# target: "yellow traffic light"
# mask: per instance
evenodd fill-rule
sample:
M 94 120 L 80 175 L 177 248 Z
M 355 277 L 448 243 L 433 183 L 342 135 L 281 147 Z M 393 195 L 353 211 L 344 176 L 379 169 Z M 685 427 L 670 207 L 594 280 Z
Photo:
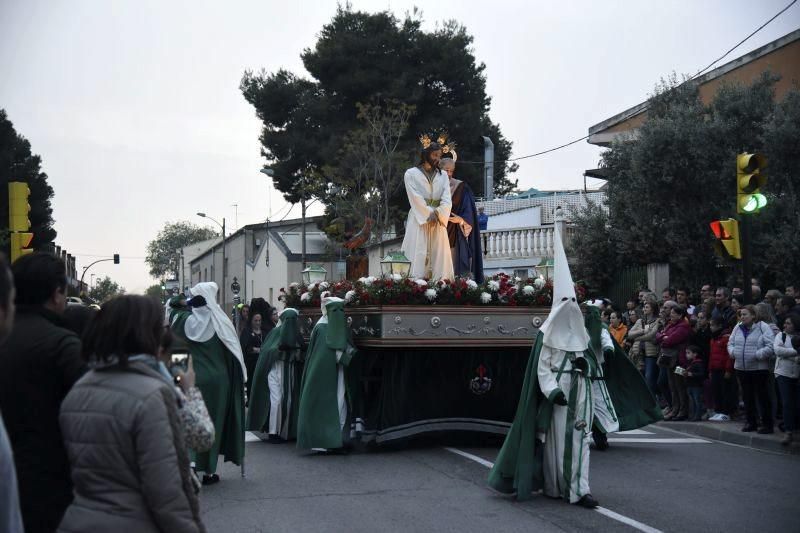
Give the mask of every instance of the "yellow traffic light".
M 767 204 L 766 197 L 760 193 L 760 188 L 766 184 L 767 178 L 765 170 L 767 163 L 766 158 L 760 154 L 743 153 L 737 155 L 737 212 L 741 214 L 747 214 L 756 213 Z
M 13 232 L 18 231 L 24 232 L 29 230 L 31 226 L 29 218 L 30 209 L 31 210 L 28 199 L 30 194 L 30 190 L 27 183 L 21 182 L 9 182 L 8 186 L 9 196 L 9 230 Z
M 33 252 L 33 249 L 29 248 L 33 238 L 34 234 L 29 232 L 13 232 L 9 234 L 10 240 L 10 249 L 11 261 L 12 263 L 21 257 L 29 254 Z
M 742 259 L 738 220 L 730 219 L 725 220 L 711 221 L 710 226 L 715 236 L 720 242 L 729 256 L 738 259 Z

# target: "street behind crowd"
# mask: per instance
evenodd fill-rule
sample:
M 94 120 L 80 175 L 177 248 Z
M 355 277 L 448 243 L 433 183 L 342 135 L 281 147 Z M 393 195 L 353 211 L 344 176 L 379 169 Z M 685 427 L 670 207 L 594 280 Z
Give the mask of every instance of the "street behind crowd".
M 297 451 L 293 444 L 271 445 L 248 433 L 246 479 L 240 479 L 239 469 L 228 463 L 221 470 L 222 483 L 204 488 L 201 494 L 202 517 L 210 532 L 291 532 L 494 531 L 704 531 L 793 531 L 800 522 L 800 509 L 794 489 L 800 472 L 800 457 L 771 453 L 703 439 L 674 431 L 664 423 L 611 437 L 609 451 L 591 453 L 591 488 L 601 507 L 595 512 L 539 495 L 524 503 L 494 493 L 485 487 L 489 467 L 498 453 L 501 440 L 484 445 L 468 444 L 469 440 L 443 442 L 419 441 L 403 448 L 336 456 L 310 455 Z

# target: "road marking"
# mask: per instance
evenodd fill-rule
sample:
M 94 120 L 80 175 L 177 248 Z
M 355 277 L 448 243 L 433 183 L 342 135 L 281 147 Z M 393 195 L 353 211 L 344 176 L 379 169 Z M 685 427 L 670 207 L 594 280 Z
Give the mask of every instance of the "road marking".
M 245 433 L 245 442 L 260 442 L 262 439 L 255 434 L 256 433 L 250 432 L 249 431 Z
M 475 455 L 468 453 L 458 449 L 449 447 L 445 447 L 444 449 L 453 453 L 461 456 L 471 460 L 480 464 L 488 468 L 491 468 L 495 465 L 491 462 Z
M 639 429 L 635 429 L 633 430 L 621 431 L 615 432 L 612 434 L 627 435 L 651 435 L 656 434 L 653 432 Z
M 594 509 L 601 514 L 630 526 L 640 531 L 647 533 L 662 533 L 661 530 L 654 528 L 608 509 L 600 506 Z
M 597 507 L 594 510 L 610 518 L 618 521 L 645 533 L 663 533 L 662 531 L 620 514 L 603 507 Z M 443 449 L 455 454 L 471 460 L 488 468 L 492 468 L 495 464 L 480 457 L 458 449 L 450 447 L 446 447 Z
M 710 443 L 710 441 L 699 438 L 629 438 L 621 437 L 617 438 L 613 437 L 608 437 L 608 443 L 642 443 L 665 444 L 699 444 Z

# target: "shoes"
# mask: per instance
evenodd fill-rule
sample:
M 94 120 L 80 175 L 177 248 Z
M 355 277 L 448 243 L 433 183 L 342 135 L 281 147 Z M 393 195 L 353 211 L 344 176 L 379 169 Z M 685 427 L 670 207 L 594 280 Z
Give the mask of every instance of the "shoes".
M 213 475 L 203 475 L 202 481 L 202 485 L 210 485 L 218 483 L 220 479 L 219 475 L 215 474 L 211 474 Z
M 685 415 L 679 415 L 671 419 L 673 421 L 683 421 L 687 420 L 688 417 Z
M 756 431 L 756 427 L 754 425 L 748 424 L 741 428 L 742 433 L 743 432 L 751 432 Z
M 598 451 L 603 451 L 609 448 L 607 435 L 603 432 L 596 430 L 592 430 L 592 436 L 594 441 L 595 447 Z
M 663 420 L 668 421 L 672 420 L 674 417 L 674 416 L 671 410 L 670 410 L 666 412 L 663 417 Z
M 792 432 L 786 432 L 781 442 L 782 445 L 787 446 L 792 443 L 793 439 L 793 435 Z
M 770 426 L 762 426 L 757 429 L 757 433 L 760 434 L 770 434 L 774 433 L 774 428 Z
M 280 444 L 288 441 L 275 434 L 269 434 L 268 437 L 267 442 L 271 444 Z
M 718 413 L 713 416 L 709 418 L 709 421 L 720 422 L 725 422 L 730 421 L 730 417 L 727 415 L 722 413 Z
M 593 498 L 591 494 L 586 494 L 577 502 L 574 504 L 588 509 L 593 509 L 599 506 L 599 502 Z

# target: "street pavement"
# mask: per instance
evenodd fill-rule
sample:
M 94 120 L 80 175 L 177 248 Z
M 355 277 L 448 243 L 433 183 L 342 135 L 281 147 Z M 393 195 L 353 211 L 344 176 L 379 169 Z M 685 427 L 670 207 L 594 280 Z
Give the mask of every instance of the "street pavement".
M 301 454 L 292 444 L 268 444 L 250 433 L 246 451 L 247 477 L 241 480 L 239 468 L 227 463 L 221 469 L 222 482 L 202 489 L 201 510 L 209 532 L 339 532 L 634 531 L 729 532 L 742 531 L 800 531 L 800 499 L 797 488 L 800 477 L 800 457 L 719 442 L 674 431 L 662 424 L 635 431 L 611 435 L 609 451 L 592 451 L 590 481 L 593 495 L 601 502 L 599 511 L 591 511 L 537 495 L 522 504 L 486 489 L 488 469 L 498 453 L 501 440 L 455 438 L 419 441 L 391 449 L 337 456 Z

